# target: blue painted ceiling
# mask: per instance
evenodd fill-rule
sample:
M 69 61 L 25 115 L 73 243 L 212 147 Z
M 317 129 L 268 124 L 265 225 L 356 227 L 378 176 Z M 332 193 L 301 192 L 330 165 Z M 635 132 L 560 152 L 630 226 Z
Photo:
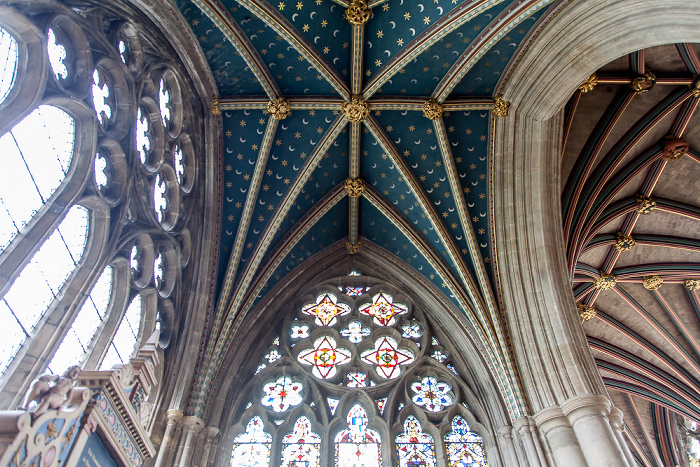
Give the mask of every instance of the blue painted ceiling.
M 258 273 L 276 258 L 261 291 L 249 300 L 256 301 L 300 263 L 333 243 L 349 240 L 349 198 L 338 201 L 306 229 L 296 229 L 332 190 L 350 176 L 351 126 L 347 123 L 335 138 L 277 226 L 269 224 L 311 154 L 340 114 L 340 102 L 345 98 L 272 23 L 290 25 L 290 33 L 320 57 L 323 65 L 352 89 L 353 27 L 344 17 L 345 7 L 340 0 L 276 0 L 268 4 L 262 0 L 239 3 L 233 0 L 175 0 L 209 62 L 222 102 L 235 104 L 222 112 L 222 203 L 220 253 L 217 276 L 217 295 L 221 293 L 236 236 L 246 236 L 238 265 L 229 273 L 235 291 L 254 255 L 262 255 L 251 272 Z M 475 98 L 491 102 L 507 66 L 555 1 L 390 0 L 373 2 L 371 18 L 364 27 L 360 63 L 363 86 L 382 73 L 397 55 L 409 51 L 409 60 L 395 68 L 370 99 L 412 98 L 427 102 L 440 82 L 456 73 L 454 66 L 464 56 L 472 57 L 458 83 L 453 86 L 446 102 Z M 433 122 L 420 111 L 373 109 L 371 113 L 408 166 L 445 231 L 454 239 L 455 250 L 469 273 L 476 278 L 479 268 L 487 273 L 486 287 L 495 287 L 489 204 L 491 111 L 483 106 L 481 110 L 449 110 L 442 116 L 459 185 L 459 194 L 451 187 Z M 421 207 L 417 195 L 373 133 L 362 124 L 359 134 L 359 175 L 436 254 L 451 273 L 458 277 L 459 266 L 438 234 L 434 218 Z M 416 245 L 415 236 L 363 198 L 359 204 L 359 241 L 374 243 L 402 259 L 454 299 L 435 265 Z M 243 55 L 226 36 L 226 28 L 231 25 L 243 31 L 244 39 L 261 60 L 285 99 L 335 98 L 335 105 L 293 109 L 291 115 L 278 123 L 267 159 L 260 155 L 270 118 L 260 105 L 247 108 L 235 107 L 236 99 L 247 98 L 266 103 L 270 99 Z M 240 226 L 255 169 L 260 160 L 266 163 L 248 225 Z M 299 237 L 280 259 L 274 256 L 292 234 Z M 474 10 L 467 21 L 450 22 L 452 17 L 470 6 Z M 461 219 L 455 196 L 463 196 L 469 219 Z M 470 225 L 477 244 L 470 250 L 466 225 Z M 421 45 L 421 39 L 435 37 L 431 44 Z M 274 15 L 263 15 L 260 11 L 275 11 Z M 235 293 L 252 293 L 245 288 Z M 268 248 L 258 248 L 265 240 Z

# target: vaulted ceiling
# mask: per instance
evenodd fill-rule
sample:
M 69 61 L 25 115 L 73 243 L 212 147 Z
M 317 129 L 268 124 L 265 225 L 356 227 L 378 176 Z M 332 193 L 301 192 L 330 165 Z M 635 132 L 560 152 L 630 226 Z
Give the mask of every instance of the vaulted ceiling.
M 585 331 L 595 359 L 616 406 L 624 410 L 630 448 L 643 466 L 683 465 L 677 454 L 685 450 L 672 435 L 676 425 L 670 411 L 694 420 L 700 419 L 700 295 L 700 133 L 698 74 L 700 69 L 697 44 L 676 44 L 639 51 L 606 65 L 573 96 L 567 107 L 562 165 L 562 202 L 565 237 L 574 295 L 586 319 Z
M 221 217 L 216 309 L 209 331 L 213 337 L 204 352 L 205 368 L 199 376 L 197 392 L 216 376 L 217 368 L 242 318 L 301 262 L 333 244 L 348 244 L 348 253 L 371 244 L 387 250 L 413 267 L 463 311 L 468 324 L 506 395 L 515 380 L 498 303 L 497 281 L 491 261 L 494 248 L 490 231 L 489 174 L 492 121 L 504 108 L 497 98 L 499 89 L 534 34 L 567 2 L 563 1 L 443 0 L 382 0 L 349 4 L 346 0 L 282 0 L 269 3 L 261 0 L 176 0 L 179 7 L 199 41 L 218 86 L 218 110 L 222 112 Z M 342 112 L 344 103 L 360 104 L 348 109 L 358 112 L 368 103 L 366 118 L 351 122 L 352 112 Z M 346 179 L 362 180 L 364 187 L 360 198 L 344 187 Z M 278 113 L 268 104 L 282 97 L 292 113 Z M 518 414 L 524 403 L 513 397 L 511 411 Z

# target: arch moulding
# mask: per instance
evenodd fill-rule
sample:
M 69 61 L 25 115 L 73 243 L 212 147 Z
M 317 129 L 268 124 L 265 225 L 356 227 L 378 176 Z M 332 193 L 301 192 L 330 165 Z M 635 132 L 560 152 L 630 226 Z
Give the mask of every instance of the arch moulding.
M 565 264 L 560 199 L 560 162 L 563 108 L 580 83 L 600 67 L 625 54 L 657 45 L 682 42 L 700 42 L 700 4 L 680 1 L 634 0 L 612 2 L 600 0 L 578 0 L 570 3 L 546 26 L 524 54 L 503 89 L 503 99 L 511 103 L 509 116 L 496 119 L 493 160 L 494 228 L 504 304 L 517 362 L 539 432 L 551 465 L 632 466 L 626 446 L 620 444 L 608 418 L 611 410 L 609 397 L 592 358 L 579 322 Z

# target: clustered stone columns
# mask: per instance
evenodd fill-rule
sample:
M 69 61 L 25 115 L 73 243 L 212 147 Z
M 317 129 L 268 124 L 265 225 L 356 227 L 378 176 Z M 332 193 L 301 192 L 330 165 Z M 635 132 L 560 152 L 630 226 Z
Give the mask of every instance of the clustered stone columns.
M 176 440 L 176 432 L 179 422 L 183 417 L 183 413 L 175 409 L 171 409 L 166 412 L 167 423 L 163 437 L 154 467 L 165 467 L 169 458 L 171 458 L 175 450 Z
M 180 467 L 207 467 L 209 463 L 210 452 L 220 429 L 214 426 L 204 426 L 204 422 L 200 418 L 193 416 L 185 416 L 180 410 L 172 409 L 166 412 L 167 424 L 154 466 L 159 467 L 173 466 Z

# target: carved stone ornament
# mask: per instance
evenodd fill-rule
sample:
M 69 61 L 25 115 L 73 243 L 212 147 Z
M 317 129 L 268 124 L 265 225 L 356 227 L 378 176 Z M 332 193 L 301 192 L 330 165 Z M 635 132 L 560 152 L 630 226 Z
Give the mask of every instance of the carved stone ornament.
M 637 195 L 636 200 L 637 198 L 637 212 L 643 215 L 648 214 L 654 210 L 656 206 L 656 202 L 652 198 L 641 195 Z
M 617 240 L 615 246 L 616 250 L 620 252 L 626 252 L 632 249 L 636 245 L 635 241 L 631 235 L 626 235 L 621 232 L 617 232 Z
M 643 281 L 643 285 L 646 289 L 651 291 L 659 289 L 663 285 L 663 280 L 660 276 L 656 275 L 647 275 L 649 276 L 644 276 Z
M 58 467 L 62 464 L 59 456 L 65 454 L 75 442 L 81 425 L 81 421 L 91 396 L 91 391 L 83 387 L 73 388 L 71 381 L 72 390 L 68 401 L 56 409 L 49 409 L 40 414 L 32 414 L 21 411 L 3 411 L 0 415 L 0 423 L 3 433 L 2 449 L 0 453 L 0 465 L 18 467 Z
M 345 245 L 348 250 L 350 254 L 356 254 L 359 250 L 362 245 L 362 243 L 361 242 L 357 242 L 353 243 L 348 241 Z
M 370 104 L 362 99 L 362 96 L 358 95 L 353 95 L 350 102 L 345 102 L 341 104 L 341 111 L 351 123 L 358 123 L 364 120 L 368 116 L 371 109 Z
M 582 323 L 593 318 L 597 317 L 597 312 L 595 308 L 591 306 L 587 305 L 583 303 L 578 303 L 577 307 Z
M 73 365 L 66 370 L 62 376 L 55 375 L 47 373 L 40 376 L 32 382 L 24 400 L 22 408 L 37 417 L 45 413 L 49 410 L 56 410 L 60 411 L 69 404 L 72 398 L 74 385 L 80 375 L 81 370 L 79 366 Z M 35 408 L 30 408 L 34 402 Z
M 362 195 L 364 188 L 364 181 L 361 179 L 353 179 L 347 178 L 344 183 L 345 189 L 349 197 L 354 198 L 358 198 Z
M 661 156 L 664 161 L 673 161 L 687 154 L 689 147 L 688 143 L 684 139 L 676 137 L 672 135 L 668 135 L 662 139 L 661 143 L 662 151 Z
M 282 120 L 286 118 L 291 114 L 290 104 L 283 98 L 280 97 L 268 103 L 266 108 L 263 113 L 267 114 L 278 120 Z
M 346 20 L 352 24 L 357 25 L 362 25 L 366 23 L 370 18 L 371 14 L 371 10 L 368 6 L 367 2 L 363 0 L 353 0 L 350 6 L 346 10 L 344 14 Z
M 656 76 L 650 71 L 648 71 L 642 75 L 635 77 L 629 85 L 632 90 L 637 93 L 643 93 L 648 91 L 655 85 L 656 81 Z
M 598 82 L 598 76 L 594 73 L 591 75 L 579 85 L 578 90 L 582 93 L 586 93 L 593 90 L 595 86 L 596 86 Z
M 685 288 L 691 291 L 695 291 L 700 290 L 700 280 L 696 279 L 689 279 L 685 280 Z
M 502 96 L 496 96 L 494 103 L 493 111 L 492 112 L 494 117 L 502 117 L 507 116 L 510 104 L 509 102 L 502 100 Z
M 594 281 L 594 288 L 601 290 L 609 290 L 615 287 L 617 282 L 616 277 L 612 273 L 608 274 L 602 271 L 600 273 L 600 277 Z
M 211 106 L 210 104 L 210 109 L 213 115 L 216 116 L 221 116 L 222 112 L 219 108 L 219 100 L 217 96 L 213 96 Z
M 694 81 L 689 87 L 693 96 L 693 97 L 697 98 L 700 97 L 700 76 L 697 76 Z
M 430 99 L 424 104 L 423 109 L 423 115 L 427 118 L 431 120 L 435 120 L 441 117 L 444 113 L 444 109 L 442 105 L 438 103 L 435 99 Z

